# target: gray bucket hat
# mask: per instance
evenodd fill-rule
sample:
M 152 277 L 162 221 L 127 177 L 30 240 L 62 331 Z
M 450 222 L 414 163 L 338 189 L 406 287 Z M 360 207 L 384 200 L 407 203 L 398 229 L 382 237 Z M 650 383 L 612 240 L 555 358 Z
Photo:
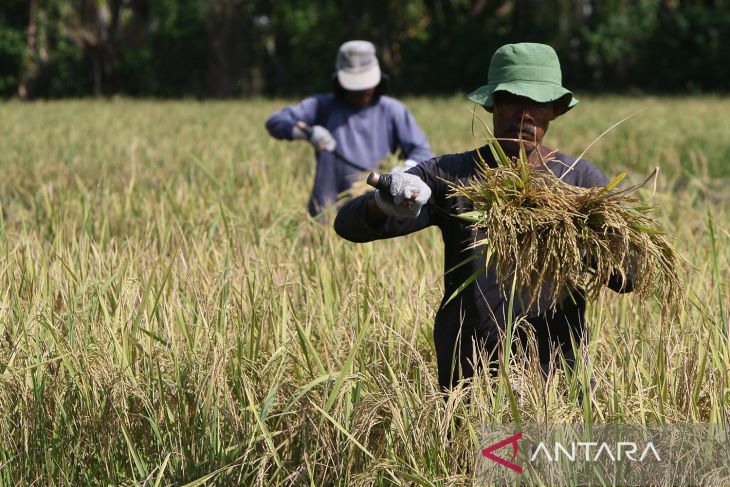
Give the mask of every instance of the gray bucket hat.
M 493 94 L 498 91 L 505 91 L 520 96 L 526 97 L 538 102 L 552 102 L 560 100 L 564 102 L 562 114 L 566 112 L 579 102 L 570 91 L 562 86 L 562 75 L 558 56 L 552 47 L 544 44 L 532 43 L 506 44 L 495 51 L 490 63 L 487 84 L 482 86 L 468 95 L 468 99 L 489 109 L 493 108 L 494 100 Z
M 337 54 L 335 66 L 337 79 L 343 88 L 350 91 L 359 91 L 375 87 L 380 83 L 381 77 L 381 72 L 375 52 L 375 47 L 371 42 L 359 40 L 353 40 L 345 43 L 340 47 Z

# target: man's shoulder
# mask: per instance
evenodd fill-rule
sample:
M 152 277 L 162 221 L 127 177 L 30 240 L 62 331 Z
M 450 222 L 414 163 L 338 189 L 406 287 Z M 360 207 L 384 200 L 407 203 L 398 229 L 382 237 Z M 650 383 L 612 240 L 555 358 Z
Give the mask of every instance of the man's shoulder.
M 306 100 L 310 103 L 312 108 L 316 114 L 316 119 L 318 124 L 326 124 L 326 121 L 330 115 L 346 110 L 342 101 L 333 93 L 322 93 L 313 95 Z
M 594 164 L 587 160 L 582 158 L 578 160 L 574 157 L 561 152 L 556 152 L 553 157 L 556 163 L 550 165 L 550 168 L 557 177 L 564 177 L 565 181 L 573 185 L 585 187 L 604 186 L 607 182 L 606 176 Z
M 305 109 L 320 109 L 326 106 L 331 106 L 334 98 L 334 94 L 322 93 L 323 94 L 318 93 L 309 96 L 301 100 L 297 105 Z
M 563 153 L 558 151 L 554 154 L 553 158 L 559 162 L 560 172 L 561 174 L 570 168 L 570 170 L 580 173 L 586 172 L 594 170 L 598 170 L 594 164 L 583 158 L 577 160 L 575 156 Z
M 452 181 L 462 180 L 472 176 L 475 172 L 476 166 L 475 162 L 479 160 L 479 153 L 475 150 L 465 152 L 446 154 L 435 157 L 422 163 L 426 165 L 429 171 L 435 174 L 440 178 L 445 180 Z
M 382 107 L 389 111 L 394 113 L 398 113 L 403 112 L 408 110 L 407 106 L 401 101 L 395 98 L 385 95 L 381 95 L 378 100 L 378 104 Z
M 378 98 L 378 102 L 385 105 L 403 107 L 401 106 L 405 106 L 404 103 L 397 99 L 393 97 L 386 95 L 380 95 Z
M 319 104 L 331 104 L 335 102 L 337 98 L 334 93 L 318 93 L 309 97 L 308 99 L 313 101 Z

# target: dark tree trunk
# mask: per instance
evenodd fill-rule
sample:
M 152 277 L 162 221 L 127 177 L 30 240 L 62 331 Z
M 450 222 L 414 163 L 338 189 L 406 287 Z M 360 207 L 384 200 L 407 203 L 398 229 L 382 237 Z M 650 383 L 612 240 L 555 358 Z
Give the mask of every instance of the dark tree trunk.
M 21 81 L 18 87 L 17 94 L 22 99 L 29 99 L 32 95 L 31 83 L 37 68 L 35 60 L 37 51 L 37 36 L 38 32 L 36 14 L 36 0 L 29 0 L 29 16 L 28 25 L 26 33 L 26 58 L 23 67 L 23 71 L 21 77 Z

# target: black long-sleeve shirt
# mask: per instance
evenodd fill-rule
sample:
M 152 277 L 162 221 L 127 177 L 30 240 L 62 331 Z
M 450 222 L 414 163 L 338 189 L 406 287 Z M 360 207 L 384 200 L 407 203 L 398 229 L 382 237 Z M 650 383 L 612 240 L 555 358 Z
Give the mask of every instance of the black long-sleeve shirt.
M 467 247 L 481 237 L 461 220 L 447 215 L 462 213 L 474 207 L 464 197 L 448 198 L 449 188 L 445 181 L 465 182 L 476 173 L 477 150 L 464 153 L 441 156 L 422 163 L 407 172 L 420 177 L 432 190 L 431 201 L 436 205 L 425 205 L 416 219 L 389 217 L 377 228 L 370 228 L 366 222 L 367 205 L 374 196 L 374 192 L 367 193 L 347 203 L 339 212 L 335 221 L 335 230 L 341 237 L 354 242 L 365 242 L 405 235 L 433 225 L 440 227 L 445 247 L 444 270 L 450 270 L 479 251 Z M 501 289 L 493 264 L 454 299 L 444 306 L 445 302 L 462 283 L 478 269 L 485 267 L 484 257 L 480 257 L 444 275 L 444 297 L 436 317 L 436 328 L 469 327 L 480 337 L 495 340 L 508 321 L 509 296 Z M 568 323 L 584 317 L 585 303 L 579 290 L 564 293 L 564 306 L 559 305 L 555 311 L 542 316 L 550 322 Z M 563 179 L 566 183 L 582 187 L 605 186 L 609 181 L 594 165 L 581 159 Z M 574 164 L 574 159 L 562 153 L 555 153 L 555 160 L 548 163 L 548 167 L 558 178 Z M 614 277 L 607 285 L 617 291 L 631 291 L 631 283 Z M 531 316 L 531 309 L 526 312 L 518 298 L 513 304 L 513 316 Z M 478 151 L 491 167 L 497 167 L 489 149 L 485 147 Z M 545 310 L 547 306 L 541 305 L 539 309 Z

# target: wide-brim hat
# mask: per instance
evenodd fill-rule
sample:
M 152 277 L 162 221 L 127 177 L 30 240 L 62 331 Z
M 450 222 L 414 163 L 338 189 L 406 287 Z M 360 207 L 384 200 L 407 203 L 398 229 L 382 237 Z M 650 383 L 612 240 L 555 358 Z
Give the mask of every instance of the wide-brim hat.
M 343 88 L 350 91 L 358 91 L 376 87 L 381 82 L 381 72 L 375 52 L 375 48 L 373 44 L 367 41 L 354 40 L 344 43 L 339 49 L 337 54 L 335 66 L 337 79 Z
M 561 115 L 573 107 L 580 101 L 574 97 L 572 92 L 562 86 L 562 75 L 558 56 L 552 47 L 544 44 L 530 43 L 506 44 L 495 51 L 490 63 L 487 83 L 468 95 L 468 99 L 491 110 L 494 104 L 494 92 L 504 91 L 542 103 L 560 101 Z

